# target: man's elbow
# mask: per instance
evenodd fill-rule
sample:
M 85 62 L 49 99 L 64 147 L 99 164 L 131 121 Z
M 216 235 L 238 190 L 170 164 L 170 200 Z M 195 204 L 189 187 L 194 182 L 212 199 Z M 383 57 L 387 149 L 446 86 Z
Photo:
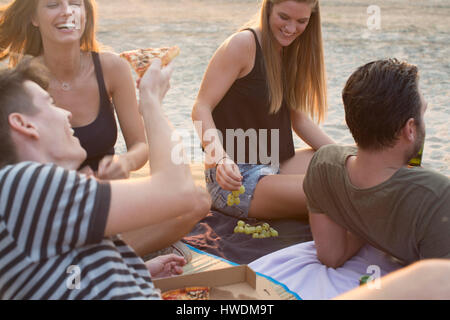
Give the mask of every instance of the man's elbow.
M 211 207 L 211 198 L 209 194 L 205 189 L 197 186 L 194 195 L 195 202 L 194 209 L 194 213 L 198 220 L 200 220 L 204 218 L 210 211 Z
M 346 262 L 342 255 L 335 252 L 330 253 L 326 253 L 318 251 L 317 256 L 319 261 L 324 265 L 330 268 L 336 269 L 340 267 Z
M 186 206 L 186 211 L 188 211 L 192 217 L 194 219 L 198 221 L 202 219 L 209 213 L 211 206 L 211 199 L 209 193 L 204 189 L 200 187 L 193 185 L 187 190 L 183 193 L 184 202 Z

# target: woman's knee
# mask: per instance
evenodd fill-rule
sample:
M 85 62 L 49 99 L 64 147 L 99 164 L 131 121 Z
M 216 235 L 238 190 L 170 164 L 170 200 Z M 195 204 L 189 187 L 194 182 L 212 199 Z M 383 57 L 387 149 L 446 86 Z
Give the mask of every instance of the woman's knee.
M 292 158 L 287 160 L 281 164 L 280 168 L 281 174 L 305 174 L 308 168 L 310 162 L 315 153 L 313 149 L 307 148 L 309 149 L 302 149 L 296 150 L 295 156 Z

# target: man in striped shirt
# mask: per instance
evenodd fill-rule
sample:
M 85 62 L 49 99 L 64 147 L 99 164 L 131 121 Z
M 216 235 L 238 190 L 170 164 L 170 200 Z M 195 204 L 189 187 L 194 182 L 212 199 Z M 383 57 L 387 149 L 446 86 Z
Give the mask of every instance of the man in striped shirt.
M 162 112 L 161 102 L 169 87 L 169 81 L 172 70 L 170 66 L 162 69 L 158 59 L 140 81 L 140 109 L 146 126 L 152 176 L 140 180 L 105 182 L 75 172 L 86 156 L 70 125 L 71 114 L 55 106 L 46 90 L 48 83 L 43 77 L 45 70 L 30 59 L 24 59 L 15 70 L 0 70 L 0 299 L 160 299 L 159 293 L 153 286 L 150 273 L 154 276 L 180 272 L 175 257 L 159 258 L 146 265 L 129 246 L 120 240 L 119 234 L 146 228 L 150 231 L 169 227 L 178 227 L 167 231 L 179 236 L 205 216 L 209 209 L 210 199 L 205 191 L 195 186 L 188 166 L 174 164 L 171 160 L 171 149 L 178 142 L 172 142 L 170 128 Z

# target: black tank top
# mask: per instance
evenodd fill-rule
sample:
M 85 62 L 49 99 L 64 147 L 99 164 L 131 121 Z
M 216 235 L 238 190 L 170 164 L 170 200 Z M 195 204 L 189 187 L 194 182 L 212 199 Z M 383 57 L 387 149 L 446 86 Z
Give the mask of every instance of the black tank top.
M 89 165 L 93 171 L 97 171 L 99 162 L 105 155 L 113 155 L 115 152 L 114 148 L 117 138 L 117 126 L 114 113 L 114 109 L 107 92 L 105 84 L 102 70 L 98 53 L 92 51 L 92 55 L 100 96 L 100 104 L 99 113 L 97 117 L 93 122 L 86 126 L 75 128 L 74 127 L 75 135 L 80 141 L 81 146 L 87 151 L 87 158 L 80 168 Z
M 267 164 L 266 159 L 261 159 L 260 152 L 260 145 L 267 149 L 262 151 L 263 156 L 271 157 L 271 129 L 279 129 L 279 159 L 280 163 L 294 156 L 295 152 L 293 141 L 290 111 L 284 100 L 281 108 L 278 113 L 274 114 L 270 113 L 270 101 L 263 54 L 257 37 L 255 31 L 251 29 L 247 29 L 253 33 L 256 43 L 256 50 L 254 67 L 250 73 L 244 77 L 236 80 L 214 110 L 212 114 L 217 129 L 222 133 L 223 139 L 223 147 L 236 163 Z M 238 139 L 234 136 L 234 152 L 227 147 L 227 129 L 241 129 L 245 132 L 250 129 L 257 130 L 251 139 L 252 134 L 247 134 L 245 145 L 245 162 L 239 161 L 237 150 Z M 256 163 L 250 157 L 250 152 L 258 157 Z M 267 129 L 267 137 L 264 133 L 261 129 Z M 257 141 L 256 146 L 253 142 L 250 146 L 250 140 Z

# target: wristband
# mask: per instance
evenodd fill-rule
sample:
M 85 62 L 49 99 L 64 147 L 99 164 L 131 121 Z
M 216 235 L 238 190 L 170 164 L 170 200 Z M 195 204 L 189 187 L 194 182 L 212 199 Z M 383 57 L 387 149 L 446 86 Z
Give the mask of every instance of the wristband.
M 216 170 L 221 161 L 228 158 L 226 155 L 225 157 L 221 158 L 216 164 L 215 168 Z

